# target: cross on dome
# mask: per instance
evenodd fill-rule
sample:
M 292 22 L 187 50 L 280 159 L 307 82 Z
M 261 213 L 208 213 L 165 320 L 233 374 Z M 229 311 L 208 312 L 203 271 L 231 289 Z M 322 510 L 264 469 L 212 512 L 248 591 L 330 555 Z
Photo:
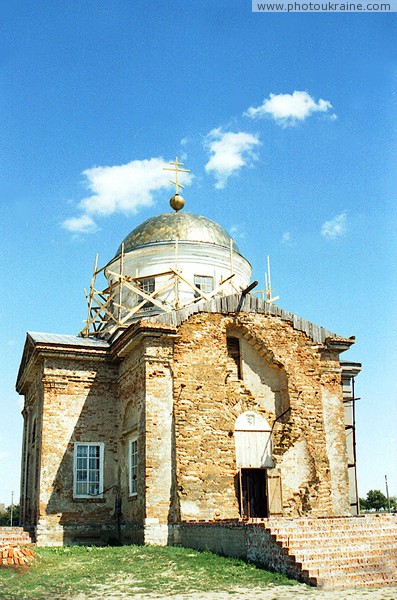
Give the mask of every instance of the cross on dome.
M 176 186 L 176 192 L 174 196 L 170 200 L 170 205 L 176 212 L 183 208 L 185 202 L 183 197 L 179 195 L 179 188 L 185 189 L 183 185 L 179 183 L 178 174 L 182 172 L 187 173 L 191 171 L 187 169 L 182 169 L 178 167 L 183 167 L 183 163 L 178 162 L 178 157 L 176 157 L 174 161 L 170 161 L 169 165 L 175 165 L 172 167 L 164 167 L 163 170 L 170 171 L 175 171 L 175 181 L 169 179 L 170 182 Z

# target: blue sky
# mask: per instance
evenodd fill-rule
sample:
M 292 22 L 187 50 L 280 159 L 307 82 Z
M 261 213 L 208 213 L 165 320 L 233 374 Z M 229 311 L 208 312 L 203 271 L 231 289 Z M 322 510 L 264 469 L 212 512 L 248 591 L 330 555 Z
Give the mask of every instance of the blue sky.
M 0 27 L 0 173 L 2 282 L 0 392 L 2 416 L 0 427 L 0 502 L 10 503 L 12 489 L 18 496 L 21 434 L 21 401 L 13 390 L 27 330 L 77 334 L 87 316 L 83 290 L 89 283 L 96 251 L 105 265 L 128 232 L 146 218 L 169 210 L 168 200 L 173 190 L 164 181 L 161 165 L 179 155 L 193 174 L 185 183 L 186 210 L 217 220 L 234 236 L 243 254 L 249 259 L 262 288 L 267 254 L 272 260 L 272 282 L 280 306 L 340 334 L 357 338 L 356 344 L 342 359 L 363 362 L 363 369 L 357 380 L 357 440 L 359 491 L 362 496 L 370 489 L 384 489 L 384 475 L 388 475 L 390 494 L 397 494 L 396 449 L 396 274 L 397 26 L 397 14 L 252 14 L 248 0 L 233 0 L 103 2 L 82 3 L 20 2 L 5 10 Z

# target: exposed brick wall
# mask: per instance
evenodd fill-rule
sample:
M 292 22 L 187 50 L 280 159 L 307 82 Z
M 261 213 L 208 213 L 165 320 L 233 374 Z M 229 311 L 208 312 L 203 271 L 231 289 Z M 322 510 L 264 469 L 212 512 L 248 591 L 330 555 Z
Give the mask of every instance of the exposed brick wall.
M 290 517 L 309 513 L 317 515 L 347 514 L 349 510 L 342 396 L 340 381 L 340 367 L 335 355 L 322 356 L 319 346 L 303 333 L 294 329 L 290 323 L 273 316 L 243 313 L 235 317 L 203 313 L 194 315 L 179 327 L 180 340 L 176 341 L 174 359 L 174 397 L 175 409 L 176 461 L 181 518 L 192 519 L 235 518 L 239 515 L 236 488 L 235 450 L 233 433 L 236 417 L 248 409 L 262 414 L 271 424 L 276 417 L 260 399 L 245 386 L 227 378 L 229 359 L 227 352 L 226 338 L 228 330 L 240 334 L 267 363 L 267 367 L 281 369 L 289 385 L 280 390 L 279 410 L 289 405 L 292 412 L 275 425 L 273 435 L 275 456 L 280 466 L 284 483 L 283 488 L 284 513 Z M 296 461 L 304 460 L 307 465 L 306 480 L 300 482 L 298 488 L 289 487 L 294 481 Z M 292 448 L 296 448 L 294 460 L 284 460 Z M 323 400 L 332 397 L 331 403 Z
M 122 503 L 123 529 L 123 541 L 130 543 L 136 543 L 143 542 L 143 524 L 145 516 L 145 500 L 146 496 L 145 479 L 145 454 L 146 432 L 145 405 L 145 374 L 144 349 L 142 345 L 136 345 L 133 350 L 125 356 L 120 364 L 119 379 L 120 405 L 119 446 L 119 461 L 118 465 L 120 490 Z M 130 498 L 128 480 L 128 445 L 130 438 L 136 435 L 138 439 L 138 477 L 137 481 L 138 495 Z
M 117 366 L 108 362 L 47 358 L 43 366 L 42 377 L 44 390 L 43 397 L 40 494 L 38 526 L 36 530 L 37 542 L 42 545 L 50 543 L 64 543 L 67 528 L 74 527 L 77 539 L 96 539 L 98 527 L 115 521 L 111 516 L 114 510 L 114 490 L 105 493 L 103 498 L 81 499 L 73 497 L 73 462 L 74 442 L 104 442 L 104 490 L 117 484 L 117 447 L 118 413 Z
M 123 505 L 123 540 L 142 541 L 166 544 L 169 540 L 168 524 L 174 520 L 175 509 L 173 502 L 174 490 L 173 465 L 175 453 L 173 431 L 173 391 L 172 370 L 173 338 L 154 334 L 140 339 L 133 352 L 126 354 L 120 368 L 120 388 L 122 427 L 119 461 L 120 477 Z M 130 497 L 128 487 L 128 441 L 133 436 L 138 436 L 138 465 L 137 496 Z
M 246 399 L 229 396 L 226 381 L 227 369 L 226 322 L 223 316 L 215 314 L 199 314 L 193 316 L 179 328 L 180 339 L 176 340 L 174 356 L 174 399 L 176 454 L 176 468 L 181 520 L 194 518 L 210 520 L 221 514 L 222 518 L 237 518 L 239 514 L 236 498 L 235 477 L 236 479 L 234 440 L 228 433 L 233 430 L 235 419 L 246 407 Z
M 36 526 L 39 516 L 40 463 L 40 457 L 42 433 L 43 386 L 41 372 L 35 375 L 26 397 L 23 413 L 24 419 L 23 444 L 21 462 L 21 481 L 23 485 L 21 492 L 21 517 L 25 525 L 32 528 Z M 35 438 L 33 441 L 33 428 L 35 431 Z
M 246 559 L 247 555 L 246 542 L 246 529 L 244 523 L 234 520 L 228 522 L 210 523 L 192 523 L 186 522 L 179 525 L 175 526 L 175 544 L 181 546 L 196 549 L 203 551 L 210 551 L 220 555 L 237 558 Z
M 168 523 L 173 522 L 171 514 L 173 487 L 173 463 L 174 447 L 173 424 L 173 385 L 171 361 L 173 350 L 173 339 L 150 337 L 145 340 L 146 372 L 146 514 L 145 526 L 146 532 L 145 541 L 159 543 L 168 543 Z M 161 534 L 158 525 L 163 525 Z M 150 532 L 153 529 L 153 538 Z

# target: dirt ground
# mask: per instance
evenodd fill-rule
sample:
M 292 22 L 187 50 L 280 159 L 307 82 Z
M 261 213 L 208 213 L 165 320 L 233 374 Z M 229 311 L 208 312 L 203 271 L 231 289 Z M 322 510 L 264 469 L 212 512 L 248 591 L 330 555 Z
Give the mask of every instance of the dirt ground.
M 90 597 L 80 594 L 72 600 L 86 600 L 91 599 L 106 600 L 154 600 L 158 599 L 183 600 L 264 600 L 288 600 L 304 598 L 326 600 L 348 599 L 383 600 L 397 600 L 397 587 L 386 587 L 374 589 L 355 589 L 332 591 L 321 590 L 304 585 L 286 586 L 269 586 L 265 588 L 252 588 L 248 590 L 244 588 L 237 588 L 227 592 L 195 592 L 184 594 L 160 594 L 142 595 L 135 591 L 117 590 L 117 584 L 110 586 L 101 586 L 94 595 L 91 591 Z

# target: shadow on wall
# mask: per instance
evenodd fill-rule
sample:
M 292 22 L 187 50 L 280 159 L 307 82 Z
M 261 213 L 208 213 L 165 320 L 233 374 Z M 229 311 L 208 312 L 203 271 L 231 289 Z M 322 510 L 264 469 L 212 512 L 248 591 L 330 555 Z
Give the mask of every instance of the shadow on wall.
M 75 544 L 84 543 L 105 544 L 120 541 L 120 528 L 122 524 L 116 503 L 119 498 L 124 502 L 124 492 L 118 480 L 117 453 L 117 443 L 119 436 L 119 403 L 117 393 L 117 371 L 115 367 L 107 365 L 107 377 L 98 369 L 96 374 L 77 388 L 70 377 L 66 389 L 46 396 L 46 414 L 44 419 L 45 437 L 42 456 L 41 491 L 42 503 L 48 491 L 49 499 L 37 531 L 39 543 Z M 98 495 L 100 483 L 104 492 Z
M 258 403 L 268 412 L 273 414 L 276 419 L 290 407 L 288 389 L 287 376 L 284 368 L 277 364 L 270 352 L 265 350 L 259 351 L 251 344 L 242 337 L 241 342 L 242 368 L 244 384 L 256 398 Z
M 255 337 L 244 327 L 234 324 L 226 329 L 228 353 L 228 378 L 240 381 L 262 409 L 267 412 L 266 416 L 271 423 L 290 408 L 287 374 L 284 367 L 275 357 L 272 351 L 267 348 L 259 338 Z M 286 422 L 288 418 L 286 413 L 286 419 L 281 422 Z M 237 341 L 237 345 L 232 343 Z
M 176 448 L 175 405 L 174 401 L 173 406 L 172 422 L 171 431 L 171 469 L 172 477 L 170 495 L 170 507 L 168 517 L 168 536 L 167 545 L 174 545 L 175 541 L 174 534 L 174 529 L 173 525 L 181 522 L 181 513 L 179 496 L 177 486 L 178 486 L 176 468 Z M 182 392 L 182 387 L 179 392 L 179 397 Z

